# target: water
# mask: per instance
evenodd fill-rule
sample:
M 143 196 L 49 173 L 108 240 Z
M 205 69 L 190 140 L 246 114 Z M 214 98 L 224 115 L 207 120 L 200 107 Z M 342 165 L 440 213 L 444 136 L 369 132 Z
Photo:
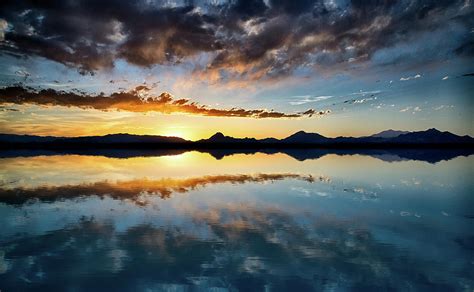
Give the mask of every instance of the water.
M 208 153 L 186 152 L 171 155 L 121 158 L 87 155 L 4 155 L 0 163 L 0 291 L 40 290 L 53 291 L 286 291 L 403 290 L 473 291 L 474 287 L 474 242 L 473 155 L 435 159 L 416 160 L 388 154 L 354 155 L 323 154 L 311 159 L 282 153 L 222 154 L 215 158 Z

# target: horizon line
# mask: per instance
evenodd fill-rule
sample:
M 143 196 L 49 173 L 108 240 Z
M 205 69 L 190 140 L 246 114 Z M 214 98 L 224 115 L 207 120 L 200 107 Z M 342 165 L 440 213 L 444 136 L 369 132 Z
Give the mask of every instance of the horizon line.
M 187 142 L 199 142 L 203 140 L 207 140 L 219 134 L 223 135 L 225 137 L 236 139 L 254 139 L 258 141 L 268 139 L 275 139 L 280 140 L 288 138 L 298 133 L 312 134 L 316 134 L 328 139 L 347 138 L 369 138 L 382 133 L 390 131 L 399 132 L 405 132 L 397 136 L 391 137 L 381 137 L 384 138 L 394 138 L 404 134 L 412 133 L 425 132 L 430 130 L 434 130 L 438 131 L 442 133 L 449 133 L 461 137 L 467 137 L 472 139 L 473 137 L 467 134 L 461 135 L 456 134 L 450 131 L 444 131 L 433 127 L 423 130 L 416 130 L 412 131 L 406 130 L 395 130 L 391 128 L 389 129 L 380 131 L 372 134 L 360 136 L 338 136 L 332 137 L 323 135 L 317 132 L 308 132 L 304 130 L 295 131 L 287 135 L 282 138 L 278 138 L 270 136 L 267 136 L 263 138 L 259 138 L 246 136 L 245 137 L 229 136 L 225 134 L 221 131 L 217 131 L 213 134 L 205 138 L 198 139 L 194 140 L 184 138 L 184 137 L 173 135 L 147 134 L 138 134 L 123 132 L 110 133 L 101 135 L 66 136 L 44 135 L 28 134 L 6 133 L 0 132 L 0 135 L 4 135 L 21 136 L 25 137 L 29 136 L 33 137 L 66 139 L 75 138 L 102 137 L 122 135 L 134 136 L 139 137 L 151 137 L 174 138 L 181 139 Z

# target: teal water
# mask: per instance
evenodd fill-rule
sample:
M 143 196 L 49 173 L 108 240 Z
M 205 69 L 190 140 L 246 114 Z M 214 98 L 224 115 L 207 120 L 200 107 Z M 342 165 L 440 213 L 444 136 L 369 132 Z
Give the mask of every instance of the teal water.
M 218 160 L 205 153 L 190 152 L 177 155 L 121 159 L 78 155 L 0 158 L 0 291 L 309 291 L 374 291 L 389 290 L 412 291 L 474 291 L 474 205 L 473 156 L 462 156 L 433 163 L 388 157 L 331 154 L 320 158 L 300 161 L 283 154 L 231 155 Z

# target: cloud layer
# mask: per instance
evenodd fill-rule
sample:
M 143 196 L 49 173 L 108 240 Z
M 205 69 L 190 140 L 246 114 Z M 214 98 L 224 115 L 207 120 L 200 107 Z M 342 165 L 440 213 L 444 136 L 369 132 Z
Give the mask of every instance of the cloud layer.
M 116 60 L 121 59 L 138 66 L 149 67 L 159 64 L 174 65 L 189 62 L 196 74 L 205 74 L 206 78 L 221 80 L 274 78 L 309 69 L 367 62 L 383 65 L 402 62 L 434 61 L 456 55 L 473 57 L 474 51 L 471 30 L 474 25 L 473 9 L 470 1 L 460 0 L 377 1 L 345 0 L 266 0 L 243 0 L 227 1 L 201 0 L 165 1 L 85 0 L 73 1 L 51 0 L 47 1 L 5 0 L 0 5 L 0 52 L 20 57 L 39 56 L 76 68 L 84 73 L 111 68 Z M 449 41 L 439 42 L 439 38 L 433 36 L 450 34 Z
M 125 92 L 116 92 L 109 95 L 91 95 L 84 93 L 77 93 L 73 92 L 59 91 L 52 89 L 45 89 L 37 91 L 31 88 L 27 88 L 20 86 L 13 86 L 0 89 L 0 104 L 20 104 L 18 105 L 28 104 L 50 106 L 55 106 L 76 107 L 84 109 L 111 110 L 120 110 L 134 112 L 158 112 L 167 114 L 174 113 L 183 113 L 207 116 L 224 117 L 276 118 L 294 118 L 303 117 L 322 116 L 330 113 L 330 110 L 317 111 L 313 109 L 309 109 L 303 112 L 291 113 L 286 113 L 263 109 L 244 109 L 240 108 L 222 109 L 212 108 L 192 102 L 187 99 L 176 99 L 170 94 L 165 92 L 156 97 L 150 94 L 150 88 L 142 85 L 130 91 Z

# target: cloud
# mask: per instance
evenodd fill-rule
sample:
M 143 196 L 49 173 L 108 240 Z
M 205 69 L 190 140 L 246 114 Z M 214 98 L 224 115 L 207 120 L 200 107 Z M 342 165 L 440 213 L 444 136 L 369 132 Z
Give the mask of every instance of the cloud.
M 450 79 L 449 78 L 449 76 L 446 76 L 442 78 L 443 81 L 446 80 Z
M 417 74 L 417 75 L 405 77 L 401 77 L 400 80 L 401 81 L 406 81 L 420 78 L 423 77 L 419 74 Z
M 284 0 L 180 1 L 172 4 L 168 1 L 136 1 L 116 0 L 94 1 L 87 0 L 69 1 L 19 1 L 3 1 L 0 8 L 0 31 L 4 39 L 0 45 L 0 52 L 15 55 L 19 57 L 40 56 L 76 68 L 83 73 L 93 73 L 99 70 L 112 68 L 117 60 L 124 60 L 128 63 L 147 68 L 156 65 L 174 65 L 186 63 L 194 73 L 221 81 L 238 80 L 273 79 L 288 75 L 301 68 L 324 68 L 342 65 L 354 66 L 359 63 L 372 62 L 377 65 L 389 64 L 394 61 L 415 63 L 425 59 L 433 61 L 458 55 L 473 56 L 472 43 L 466 35 L 472 28 L 472 8 L 465 6 L 465 0 L 446 1 L 421 0 L 408 4 L 403 1 L 329 1 L 315 0 L 293 1 Z M 438 42 L 438 38 L 429 38 L 434 32 L 445 34 L 444 28 L 449 24 L 448 31 L 452 37 L 448 42 Z M 412 52 L 421 52 L 422 58 Z M 414 54 L 418 58 L 407 58 Z
M 354 99 L 346 100 L 342 103 L 349 104 L 360 104 L 365 103 L 369 101 L 372 101 L 377 100 L 377 97 L 372 95 L 372 97 L 365 98 L 359 99 Z
M 407 112 L 411 111 L 412 114 L 417 114 L 415 113 L 420 112 L 423 110 L 418 106 L 410 106 L 406 107 L 400 110 L 399 112 Z
M 442 105 L 432 108 L 436 111 L 438 111 L 444 109 L 451 109 L 455 107 L 454 105 Z
M 7 29 L 8 25 L 8 24 L 4 19 L 0 19 L 0 41 L 4 41 L 5 37 L 5 33 Z
M 359 92 L 351 93 L 351 95 L 360 95 L 365 96 L 369 94 L 373 95 L 378 94 L 382 92 L 381 90 L 365 91 L 360 90 Z
M 27 88 L 19 86 L 8 87 L 0 89 L 0 104 L 29 104 L 49 106 L 55 106 L 76 107 L 84 109 L 111 110 L 120 110 L 134 112 L 159 112 L 168 114 L 173 113 L 182 113 L 209 116 L 224 117 L 276 118 L 293 118 L 319 116 L 327 115 L 332 111 L 328 110 L 319 110 L 309 109 L 303 112 L 291 113 L 286 113 L 263 109 L 244 109 L 240 108 L 222 109 L 212 108 L 193 102 L 188 99 L 176 99 L 170 94 L 165 92 L 157 96 L 150 95 L 150 88 L 142 85 L 130 91 L 116 92 L 109 95 L 100 94 L 98 95 L 62 91 L 58 91 L 54 89 L 45 89 L 37 91 L 31 88 Z
M 0 111 L 7 112 L 18 112 L 19 110 L 19 109 L 4 107 L 6 106 L 0 106 Z
M 332 98 L 334 96 L 315 96 L 313 97 L 309 95 L 304 95 L 306 96 L 293 96 L 300 99 L 298 100 L 289 102 L 289 104 L 294 105 L 300 105 L 308 103 L 316 102 Z
M 360 103 L 358 104 L 363 103 L 370 101 L 378 99 L 376 98 L 378 97 L 375 97 L 371 98 L 365 98 L 357 100 L 354 100 L 353 103 L 355 104 Z
M 400 112 L 405 112 L 409 111 L 414 107 L 411 106 L 407 106 L 409 107 L 406 107 L 400 110 Z

